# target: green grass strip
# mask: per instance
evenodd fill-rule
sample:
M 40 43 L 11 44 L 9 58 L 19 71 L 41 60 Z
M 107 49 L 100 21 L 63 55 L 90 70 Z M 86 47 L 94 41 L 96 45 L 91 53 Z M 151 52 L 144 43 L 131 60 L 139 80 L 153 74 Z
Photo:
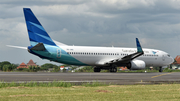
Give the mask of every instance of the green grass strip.
M 61 81 L 57 81 L 55 80 L 52 82 L 38 82 L 34 81 L 26 82 L 20 82 L 22 83 L 14 82 L 14 81 L 9 83 L 2 81 L 0 81 L 0 88 L 7 87 L 71 87 L 76 85 L 73 83 Z M 106 84 L 101 82 L 93 81 L 94 82 L 89 82 L 80 84 L 79 86 L 92 87 L 103 86 L 107 86 L 110 84 Z
M 0 88 L 0 101 L 179 101 L 180 97 L 180 84 L 160 84 L 156 85 L 112 85 L 108 86 L 90 87 L 79 86 L 65 87 L 8 87 Z M 48 83 L 45 84 L 52 86 L 52 84 Z M 32 81 L 31 84 L 33 83 Z

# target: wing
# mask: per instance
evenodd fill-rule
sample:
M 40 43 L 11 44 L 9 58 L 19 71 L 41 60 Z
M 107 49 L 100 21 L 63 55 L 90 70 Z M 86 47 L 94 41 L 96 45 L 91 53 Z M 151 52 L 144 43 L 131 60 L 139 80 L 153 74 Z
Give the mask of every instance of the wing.
M 134 59 L 144 54 L 144 53 L 141 46 L 139 41 L 137 37 L 136 39 L 137 51 L 137 52 L 126 56 L 122 58 L 112 60 L 104 64 L 107 64 L 105 65 L 110 64 L 123 64 L 128 63 Z

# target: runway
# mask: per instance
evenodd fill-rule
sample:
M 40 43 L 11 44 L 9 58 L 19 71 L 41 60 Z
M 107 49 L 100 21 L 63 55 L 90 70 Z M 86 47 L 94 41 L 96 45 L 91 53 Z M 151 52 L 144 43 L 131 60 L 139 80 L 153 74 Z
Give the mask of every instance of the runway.
M 91 82 L 97 81 L 100 82 L 123 85 L 132 84 L 150 84 L 169 83 L 179 83 L 180 81 L 180 73 L 51 73 L 33 72 L 0 72 L 0 80 L 6 82 L 13 82 L 11 81 L 18 82 L 28 82 L 32 81 L 43 82 L 51 82 L 55 80 L 58 81 L 72 82 L 76 83 Z

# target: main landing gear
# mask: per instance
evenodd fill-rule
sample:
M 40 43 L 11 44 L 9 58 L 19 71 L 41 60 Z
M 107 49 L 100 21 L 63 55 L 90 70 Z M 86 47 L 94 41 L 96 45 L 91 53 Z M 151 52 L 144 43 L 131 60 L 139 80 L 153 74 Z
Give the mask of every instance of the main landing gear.
M 110 66 L 112 67 L 94 67 L 94 72 L 100 72 L 102 70 L 100 69 L 105 69 L 111 71 L 109 72 L 113 73 L 117 72 L 117 66 L 115 65 Z
M 117 66 L 116 65 L 112 65 L 109 70 L 109 71 L 114 73 L 117 72 Z
M 94 67 L 94 72 L 100 72 L 101 70 L 102 69 L 98 67 Z

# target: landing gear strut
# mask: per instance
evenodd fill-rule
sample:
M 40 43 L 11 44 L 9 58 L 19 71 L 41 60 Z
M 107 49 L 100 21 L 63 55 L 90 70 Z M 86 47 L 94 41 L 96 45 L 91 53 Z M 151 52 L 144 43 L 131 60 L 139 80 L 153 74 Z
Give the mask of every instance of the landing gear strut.
M 117 72 L 117 66 L 116 65 L 112 65 L 110 69 L 108 70 L 111 72 L 115 72 L 113 73 Z
M 162 72 L 163 71 L 162 67 L 159 67 L 159 72 Z

